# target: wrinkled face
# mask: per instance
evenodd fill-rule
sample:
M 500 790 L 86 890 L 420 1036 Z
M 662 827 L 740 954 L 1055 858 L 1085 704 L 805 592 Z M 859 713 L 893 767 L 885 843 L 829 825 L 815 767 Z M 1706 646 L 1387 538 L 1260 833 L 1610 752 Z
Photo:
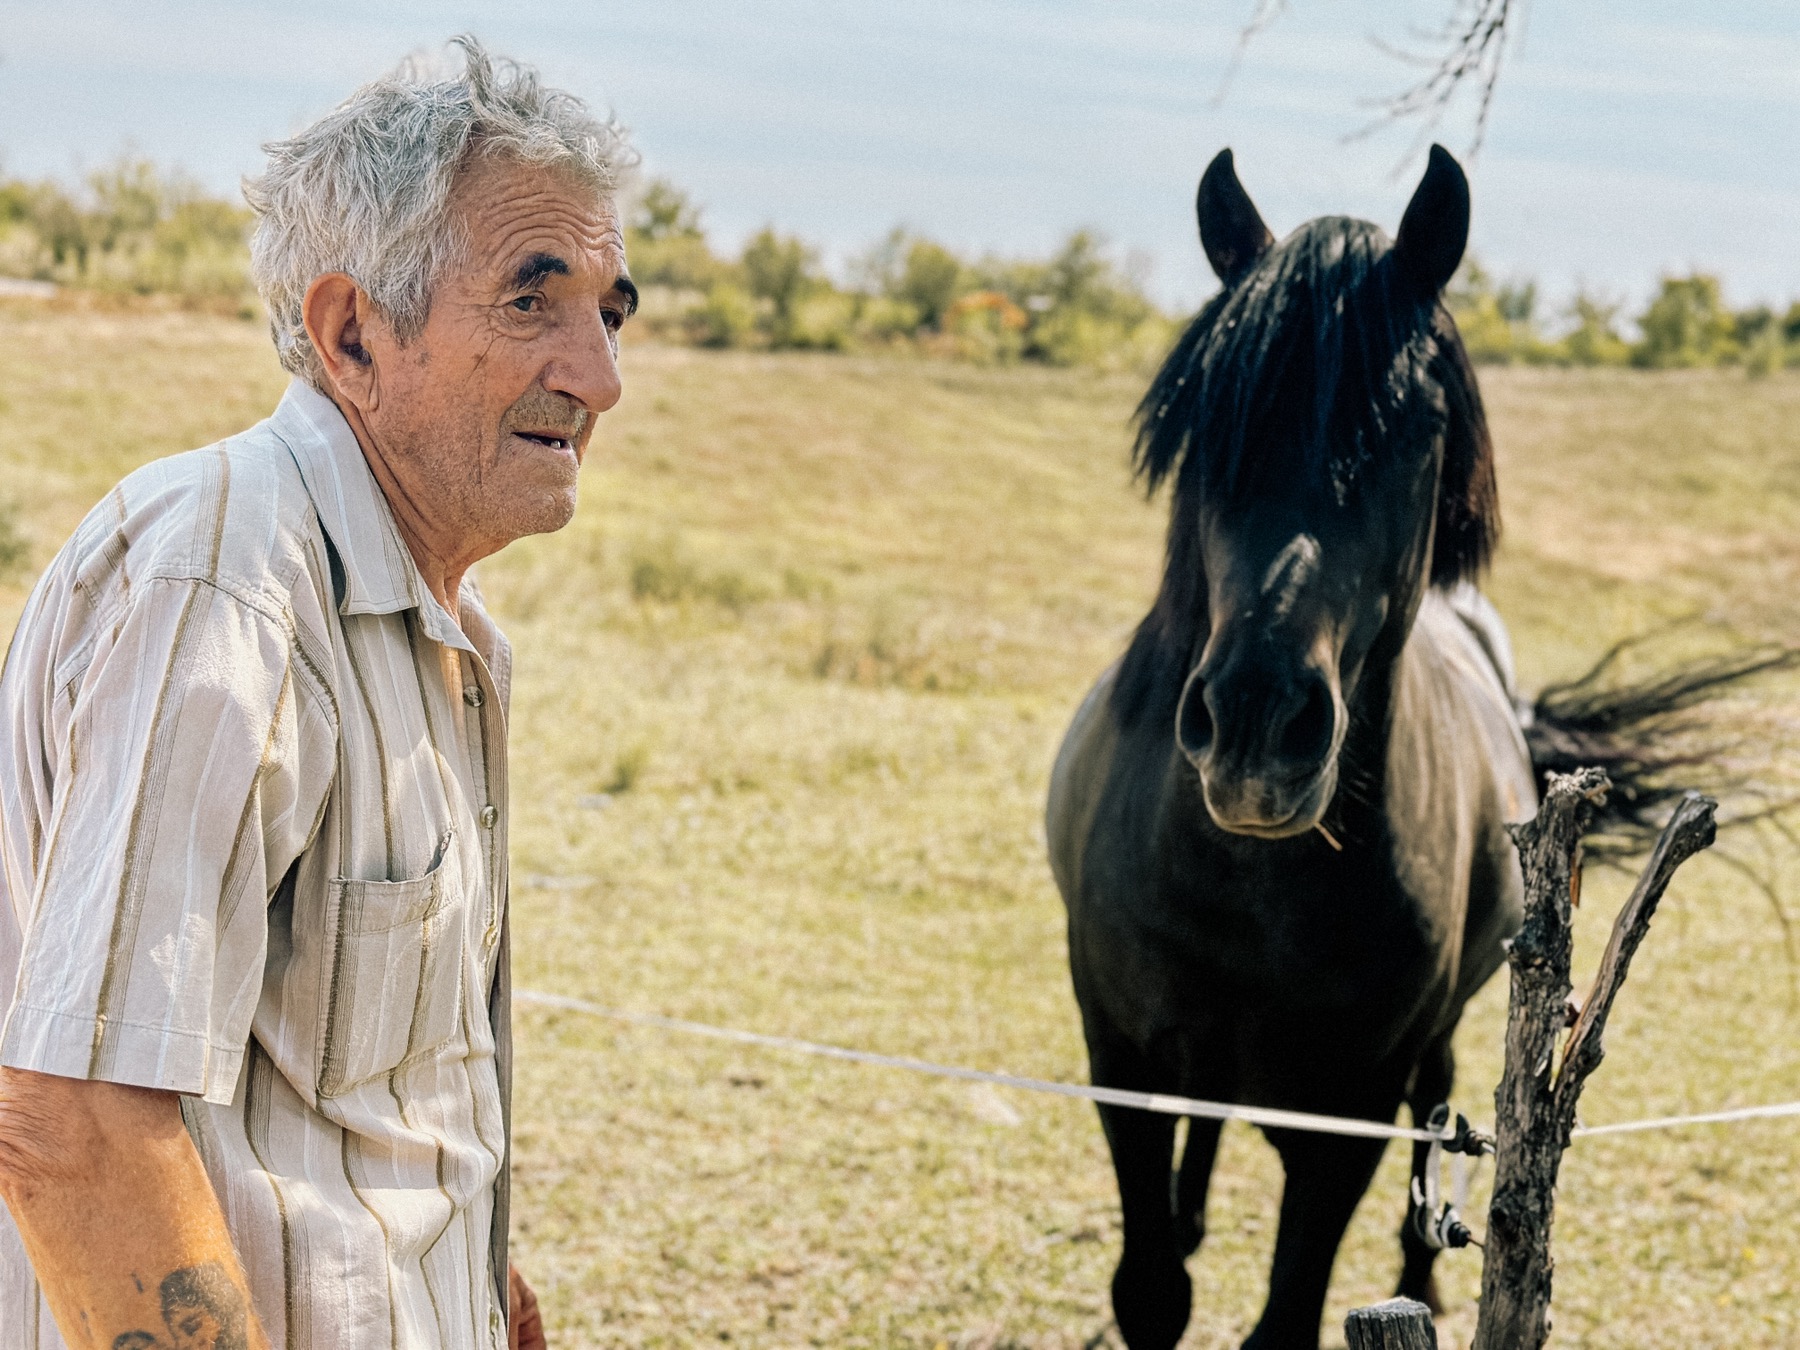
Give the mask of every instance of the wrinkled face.
M 1211 626 L 1184 688 L 1177 716 L 1177 743 L 1199 774 L 1208 812 L 1221 829 L 1261 838 L 1283 838 L 1317 827 L 1338 788 L 1338 758 L 1348 727 L 1347 713 L 1369 654 L 1385 631 L 1406 631 L 1424 587 L 1442 441 L 1383 448 L 1390 454 L 1343 504 L 1328 485 L 1297 482 L 1267 473 L 1243 502 L 1203 504 L 1202 551 Z
M 599 414 L 617 403 L 621 388 L 617 363 L 619 330 L 636 305 L 636 290 L 626 275 L 622 237 L 614 208 L 563 175 L 501 159 L 476 160 L 459 178 L 451 202 L 466 239 L 462 262 L 437 282 L 426 325 L 417 337 L 384 355 L 379 406 L 366 416 L 372 432 L 393 451 L 388 462 L 408 505 L 438 537 L 458 541 L 454 551 L 478 557 L 524 535 L 559 529 L 574 513 L 578 469 Z

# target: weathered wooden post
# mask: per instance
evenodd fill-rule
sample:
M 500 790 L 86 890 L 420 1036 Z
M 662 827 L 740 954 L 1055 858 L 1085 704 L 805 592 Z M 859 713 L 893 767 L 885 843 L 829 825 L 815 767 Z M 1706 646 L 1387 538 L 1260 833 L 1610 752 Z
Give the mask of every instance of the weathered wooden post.
M 1380 1304 L 1354 1310 L 1347 1317 L 1345 1327 L 1348 1350 L 1437 1350 L 1438 1342 L 1431 1312 L 1425 1304 L 1406 1298 L 1395 1298 Z
M 1602 1036 L 1612 1005 L 1662 895 L 1680 864 L 1715 841 L 1715 801 L 1691 793 L 1683 800 L 1661 835 L 1643 874 L 1617 920 L 1585 1008 L 1571 1002 L 1572 910 L 1579 901 L 1581 835 L 1610 783 L 1600 770 L 1552 776 L 1536 819 L 1513 830 L 1522 862 L 1526 890 L 1524 924 L 1508 950 L 1511 984 L 1504 1077 L 1496 1093 L 1496 1173 L 1485 1244 L 1481 1299 L 1473 1350 L 1540 1350 L 1549 1334 L 1553 1263 L 1550 1248 L 1555 1184 L 1584 1083 L 1603 1058 Z M 1558 1036 L 1573 1024 L 1559 1064 L 1555 1052 Z

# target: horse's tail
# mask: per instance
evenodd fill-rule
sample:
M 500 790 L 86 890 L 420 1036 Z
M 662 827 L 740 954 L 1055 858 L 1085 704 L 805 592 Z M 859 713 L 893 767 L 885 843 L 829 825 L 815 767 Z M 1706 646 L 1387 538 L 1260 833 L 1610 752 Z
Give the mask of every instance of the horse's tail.
M 1548 775 L 1593 765 L 1606 771 L 1613 785 L 1585 843 L 1588 856 L 1614 861 L 1646 851 L 1655 841 L 1672 803 L 1691 789 L 1737 803 L 1725 822 L 1773 818 L 1800 801 L 1792 789 L 1773 786 L 1775 738 L 1752 709 L 1739 708 L 1733 716 L 1722 701 L 1755 677 L 1800 665 L 1800 647 L 1764 646 L 1689 662 L 1635 682 L 1619 678 L 1620 659 L 1641 643 L 1634 639 L 1612 649 L 1580 678 L 1544 688 L 1521 720 L 1540 790 Z

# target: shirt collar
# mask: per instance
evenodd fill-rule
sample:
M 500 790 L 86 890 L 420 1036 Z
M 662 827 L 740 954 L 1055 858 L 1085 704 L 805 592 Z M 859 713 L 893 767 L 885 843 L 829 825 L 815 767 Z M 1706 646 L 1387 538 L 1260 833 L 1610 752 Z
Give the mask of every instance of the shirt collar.
M 388 614 L 416 608 L 426 633 L 438 642 L 473 651 L 469 638 L 429 592 L 400 534 L 387 502 L 346 419 L 333 401 L 297 378 L 290 385 L 269 421 L 270 429 L 289 447 L 342 573 L 339 611 L 345 615 Z

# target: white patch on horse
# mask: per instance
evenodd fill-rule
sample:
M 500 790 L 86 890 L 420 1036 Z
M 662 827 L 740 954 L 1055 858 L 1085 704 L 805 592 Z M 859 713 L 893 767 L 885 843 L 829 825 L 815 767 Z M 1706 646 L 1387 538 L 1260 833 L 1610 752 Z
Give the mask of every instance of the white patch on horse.
M 1321 557 L 1321 548 L 1313 536 L 1303 533 L 1296 536 L 1285 546 L 1268 567 L 1261 586 L 1261 596 L 1273 599 L 1273 618 L 1282 619 L 1289 614 L 1302 589 L 1318 568 Z

